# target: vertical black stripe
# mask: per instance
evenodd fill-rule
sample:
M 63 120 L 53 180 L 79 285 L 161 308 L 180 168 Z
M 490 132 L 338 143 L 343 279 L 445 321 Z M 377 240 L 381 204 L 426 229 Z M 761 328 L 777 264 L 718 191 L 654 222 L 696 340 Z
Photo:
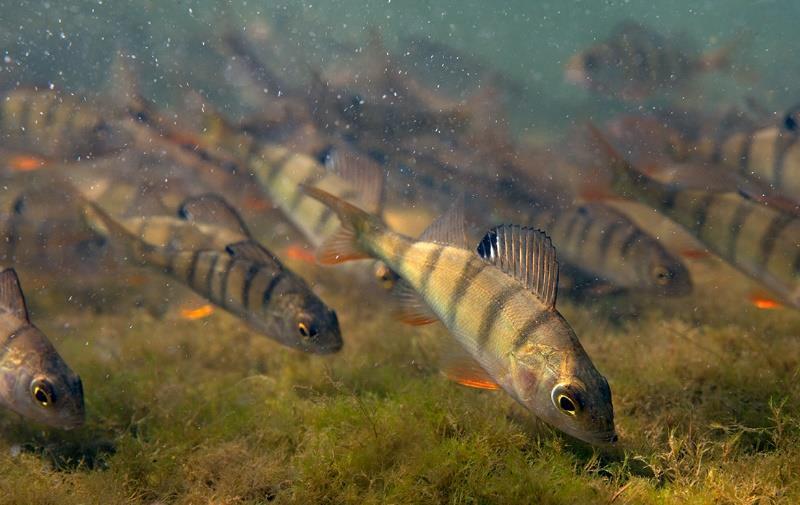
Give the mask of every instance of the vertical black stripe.
M 535 333 L 540 326 L 548 321 L 552 313 L 551 311 L 542 311 L 532 316 L 521 328 L 513 344 L 512 349 L 516 351 L 529 341 L 530 337 Z
M 284 271 L 281 270 L 274 274 L 269 283 L 265 288 L 262 294 L 262 309 L 268 306 L 271 300 L 273 291 L 276 288 L 280 281 L 284 276 Z
M 677 199 L 678 195 L 678 191 L 670 190 L 665 192 L 664 198 L 662 202 L 663 204 L 663 208 L 668 211 L 674 209 Z
M 608 251 L 613 239 L 613 235 L 623 226 L 620 222 L 616 222 L 605 229 L 602 237 L 600 240 L 599 247 L 600 253 L 604 262 L 608 259 Z
M 433 253 L 426 259 L 426 263 L 423 269 L 419 290 L 419 293 L 423 294 L 427 291 L 430 281 L 444 250 L 444 246 L 437 246 Z
M 754 135 L 748 131 L 745 136 L 745 137 L 740 146 L 738 165 L 739 173 L 744 176 L 747 176 L 750 171 L 749 163 L 750 157 L 750 152 L 752 148 Z
M 396 250 L 393 253 L 393 265 L 388 265 L 397 273 L 402 267 L 405 261 L 405 256 L 412 245 L 412 242 L 409 240 L 402 240 L 398 245 Z
M 565 242 L 571 242 L 574 229 L 579 219 L 582 217 L 580 213 L 574 210 L 570 215 L 568 223 L 564 234 Z
M 219 251 L 205 251 L 212 255 L 212 260 L 208 270 L 207 275 L 205 280 L 204 295 L 210 299 L 213 299 L 212 285 L 215 274 L 216 266 L 218 262 L 220 255 Z
M 249 306 L 249 294 L 251 287 L 253 281 L 261 268 L 260 264 L 255 263 L 251 263 L 246 273 L 244 280 L 243 287 L 242 304 L 245 310 L 247 310 Z
M 767 264 L 774 250 L 776 242 L 783 230 L 793 222 L 795 218 L 791 216 L 781 213 L 774 216 L 764 233 L 761 243 L 761 255 L 759 259 L 759 265 L 764 266 Z
M 641 239 L 645 237 L 645 234 L 638 228 L 634 228 L 625 241 L 622 245 L 620 251 L 621 257 L 626 258 L 628 254 L 634 245 Z
M 710 193 L 702 196 L 699 202 L 698 201 L 692 210 L 692 230 L 697 236 L 701 235 L 706 223 L 708 211 L 716 197 L 714 193 Z
M 795 257 L 793 266 L 794 270 L 793 269 L 795 278 L 796 277 L 800 276 L 800 250 L 799 250 Z
M 737 206 L 734 212 L 731 222 L 728 227 L 729 233 L 726 249 L 727 255 L 730 260 L 734 260 L 736 257 L 736 245 L 742 229 L 748 217 L 755 208 L 753 203 L 748 200 L 742 200 Z
M 491 331 L 502 313 L 505 306 L 511 299 L 519 293 L 527 289 L 517 282 L 505 288 L 491 298 L 488 302 L 481 318 L 481 324 L 476 336 L 478 349 L 483 349 L 489 343 Z
M 457 312 L 458 306 L 461 300 L 465 295 L 471 283 L 488 264 L 476 257 L 469 259 L 462 269 L 457 278 L 455 286 L 448 304 L 446 306 L 446 319 L 449 324 L 453 324 Z
M 578 236 L 577 245 L 579 247 L 583 245 L 586 241 L 588 237 L 594 222 L 589 216 L 584 215 L 585 221 Z
M 188 270 L 186 274 L 186 280 L 189 286 L 193 286 L 196 284 L 194 279 L 196 271 L 197 264 L 201 254 L 201 251 L 193 251 L 192 256 Z

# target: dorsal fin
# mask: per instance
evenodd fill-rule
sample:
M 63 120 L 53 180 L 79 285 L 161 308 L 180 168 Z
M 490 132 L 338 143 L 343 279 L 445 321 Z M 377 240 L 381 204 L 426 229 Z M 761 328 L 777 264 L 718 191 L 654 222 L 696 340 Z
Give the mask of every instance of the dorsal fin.
M 367 154 L 357 152 L 350 148 L 342 146 L 332 148 L 324 157 L 325 167 L 347 182 L 357 193 L 357 201 L 364 210 L 372 214 L 380 214 L 383 206 L 385 177 L 382 168 Z
M 270 265 L 282 268 L 280 261 L 270 252 L 258 243 L 252 240 L 244 240 L 226 246 L 225 251 L 234 258 L 246 259 L 264 265 Z
M 489 230 L 479 244 L 476 251 L 482 258 L 498 267 L 504 272 L 518 280 L 551 309 L 555 308 L 558 279 L 558 264 L 556 260 L 556 253 L 550 239 L 544 232 L 531 228 L 521 227 L 517 225 L 502 225 Z
M 0 309 L 12 315 L 20 321 L 29 321 L 28 313 L 26 305 L 16 272 L 13 268 L 8 268 L 0 272 Z
M 221 196 L 215 193 L 207 193 L 202 195 L 186 198 L 181 204 L 178 209 L 178 216 L 184 220 L 214 225 L 237 231 L 247 237 L 251 236 L 249 230 L 238 212 Z
M 170 213 L 159 195 L 158 188 L 152 184 L 145 182 L 138 187 L 131 202 L 125 211 L 122 217 L 140 217 L 152 215 L 164 215 Z
M 466 249 L 470 248 L 466 236 L 464 224 L 464 213 L 463 200 L 459 199 L 447 211 L 429 225 L 419 237 L 419 241 L 426 242 L 434 242 L 443 245 L 448 245 Z

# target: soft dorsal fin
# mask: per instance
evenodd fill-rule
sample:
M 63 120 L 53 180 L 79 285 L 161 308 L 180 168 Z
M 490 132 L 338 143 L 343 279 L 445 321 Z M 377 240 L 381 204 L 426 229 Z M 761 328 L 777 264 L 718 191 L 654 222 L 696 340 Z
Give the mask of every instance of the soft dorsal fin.
M 272 265 L 283 268 L 280 261 L 269 251 L 257 242 L 250 240 L 246 240 L 230 244 L 225 247 L 225 251 L 234 258 L 239 258 L 248 260 L 265 265 Z
M 123 217 L 139 217 L 153 215 L 164 215 L 169 213 L 167 208 L 158 193 L 158 189 L 153 185 L 149 183 L 144 183 L 139 186 L 133 199 L 123 215 Z
M 476 251 L 482 258 L 498 267 L 504 272 L 518 280 L 551 309 L 555 308 L 559 269 L 556 259 L 556 252 L 549 237 L 543 232 L 532 228 L 521 227 L 517 225 L 502 225 L 489 230 L 479 244 Z
M 251 236 L 249 230 L 238 212 L 221 196 L 215 193 L 207 193 L 202 195 L 186 198 L 181 204 L 178 209 L 178 216 L 184 220 L 214 225 L 237 231 L 247 237 Z
M 466 236 L 464 224 L 464 209 L 462 200 L 458 199 L 448 210 L 428 226 L 419 237 L 419 241 L 426 242 L 434 242 L 443 245 L 448 245 L 466 249 L 470 248 Z
M 11 314 L 21 321 L 29 321 L 28 313 L 25 301 L 16 272 L 13 268 L 8 268 L 0 272 L 0 309 Z
M 328 151 L 324 157 L 325 167 L 347 182 L 357 194 L 356 200 L 365 211 L 372 214 L 380 214 L 383 206 L 385 177 L 382 169 L 376 161 L 366 154 L 357 152 L 350 148 L 342 146 L 334 147 Z
M 494 390 L 501 389 L 495 380 L 456 340 L 450 339 L 447 345 L 442 351 L 440 362 L 440 367 L 442 372 L 448 379 L 464 386 L 480 389 Z

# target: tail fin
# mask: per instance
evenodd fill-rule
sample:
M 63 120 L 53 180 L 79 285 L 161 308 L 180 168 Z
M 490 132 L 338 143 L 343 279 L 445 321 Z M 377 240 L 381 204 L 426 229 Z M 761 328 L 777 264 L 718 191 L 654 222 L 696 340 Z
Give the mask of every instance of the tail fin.
M 721 46 L 710 51 L 703 53 L 698 59 L 696 64 L 698 69 L 705 72 L 722 71 L 731 71 L 734 66 L 732 62 L 734 53 L 739 50 L 752 39 L 752 33 L 747 31 L 740 31 L 730 40 Z
M 614 146 L 610 142 L 607 138 L 594 124 L 590 122 L 588 128 L 593 139 L 602 150 L 606 156 L 609 168 L 612 170 L 612 188 L 619 196 L 626 197 L 634 196 L 641 187 L 652 183 L 661 184 L 652 180 L 632 166 Z
M 317 259 L 320 264 L 329 265 L 341 263 L 352 260 L 363 259 L 371 257 L 359 242 L 359 237 L 371 227 L 375 225 L 375 218 L 362 210 L 321 189 L 306 185 L 302 185 L 302 189 L 311 197 L 321 202 L 336 213 L 342 224 L 341 228 L 326 240 L 319 248 L 317 252 Z

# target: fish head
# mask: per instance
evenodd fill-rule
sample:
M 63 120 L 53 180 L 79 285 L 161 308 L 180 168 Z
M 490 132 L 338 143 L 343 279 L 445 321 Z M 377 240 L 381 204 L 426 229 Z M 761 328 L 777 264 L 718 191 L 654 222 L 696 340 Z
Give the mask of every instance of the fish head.
M 68 430 L 81 426 L 85 420 L 84 396 L 81 378 L 71 370 L 43 333 L 34 326 L 28 325 L 18 330 L 9 344 L 2 365 L 3 374 L 0 394 L 4 396 L 4 401 L 10 408 L 26 418 L 49 426 Z
M 565 68 L 564 79 L 566 83 L 578 86 L 587 89 L 599 89 L 604 88 L 609 81 L 613 80 L 613 72 L 614 66 L 609 59 L 614 57 L 606 44 L 598 44 L 582 51 L 572 56 L 566 63 Z
M 270 310 L 278 316 L 277 329 L 279 335 L 283 336 L 285 343 L 302 351 L 320 354 L 328 354 L 337 352 L 342 348 L 343 344 L 341 333 L 336 313 L 328 307 L 315 295 L 309 290 L 297 290 L 283 293 L 274 301 Z
M 644 283 L 657 293 L 669 296 L 679 296 L 688 295 L 692 290 L 691 274 L 681 260 L 673 256 L 659 247 L 651 250 L 648 260 L 641 263 L 644 271 L 640 272 Z
M 546 345 L 541 338 L 530 340 L 511 354 L 510 380 L 512 393 L 519 401 L 541 419 L 567 434 L 591 444 L 600 445 L 615 443 L 618 439 L 615 429 L 611 392 L 608 382 L 597 370 L 569 327 L 565 323 L 552 325 Z

